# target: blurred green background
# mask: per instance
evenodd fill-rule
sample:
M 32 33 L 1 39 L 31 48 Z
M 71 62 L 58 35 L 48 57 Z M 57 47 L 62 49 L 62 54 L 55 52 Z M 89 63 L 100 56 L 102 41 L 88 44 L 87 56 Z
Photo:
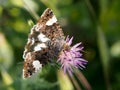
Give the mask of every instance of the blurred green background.
M 120 61 L 120 0 L 0 0 L 0 90 L 120 90 L 120 65 L 119 67 Z M 62 74 L 64 73 L 53 66 L 53 68 L 49 65 L 44 68 L 42 73 L 37 76 L 32 76 L 34 77 L 24 80 L 23 80 L 22 76 L 23 60 L 22 56 L 24 49 L 24 47 L 27 41 L 28 34 L 30 31 L 32 21 L 35 24 L 42 13 L 47 7 L 51 8 L 54 12 L 66 36 L 67 35 L 74 36 L 74 44 L 77 42 L 82 41 L 84 46 L 84 58 L 89 61 L 85 69 L 81 71 L 77 71 L 72 77 Z

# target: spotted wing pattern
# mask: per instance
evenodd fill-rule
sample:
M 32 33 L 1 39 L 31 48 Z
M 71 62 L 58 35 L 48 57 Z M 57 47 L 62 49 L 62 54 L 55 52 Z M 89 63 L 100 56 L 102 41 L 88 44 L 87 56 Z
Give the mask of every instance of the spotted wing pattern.
M 25 47 L 25 50 L 23 55 L 24 61 L 23 73 L 23 77 L 25 78 L 29 77 L 35 73 L 41 70 L 43 66 L 47 64 L 47 63 L 52 61 L 53 58 L 57 58 L 58 55 L 63 46 L 64 42 L 64 35 L 62 30 L 52 10 L 48 8 L 47 8 L 41 16 L 36 25 L 34 25 L 30 32 L 30 34 L 29 34 L 27 43 Z

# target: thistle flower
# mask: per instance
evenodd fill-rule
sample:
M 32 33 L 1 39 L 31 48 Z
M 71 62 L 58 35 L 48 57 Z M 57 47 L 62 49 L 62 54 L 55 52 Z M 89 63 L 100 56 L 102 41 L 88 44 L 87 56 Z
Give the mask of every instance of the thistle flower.
M 64 71 L 64 73 L 68 72 L 71 76 L 72 75 L 73 69 L 74 68 L 78 68 L 82 69 L 86 67 L 83 65 L 87 64 L 87 61 L 86 60 L 82 58 L 82 53 L 81 52 L 83 49 L 83 47 L 79 45 L 81 45 L 81 42 L 76 44 L 73 46 L 71 46 L 73 38 L 74 37 L 70 38 L 69 37 L 68 35 L 65 41 L 65 43 L 62 50 L 59 55 L 59 57 L 57 61 L 58 62 L 60 62 L 61 66 L 61 67 Z

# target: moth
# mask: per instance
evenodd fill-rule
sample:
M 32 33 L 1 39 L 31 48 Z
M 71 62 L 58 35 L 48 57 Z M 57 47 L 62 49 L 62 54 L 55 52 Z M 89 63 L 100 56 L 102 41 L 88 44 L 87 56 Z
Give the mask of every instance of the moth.
M 23 55 L 24 60 L 23 71 L 23 78 L 24 78 L 32 77 L 30 76 L 42 69 L 42 67 L 44 67 L 47 63 L 52 61 L 54 59 L 52 58 L 57 58 L 59 53 L 61 50 L 63 46 L 65 37 L 64 36 L 62 29 L 59 24 L 56 18 L 56 17 L 51 9 L 47 8 L 43 13 L 38 21 L 36 25 L 34 25 L 30 31 L 30 34 L 28 36 L 27 45 L 26 43 L 25 49 Z

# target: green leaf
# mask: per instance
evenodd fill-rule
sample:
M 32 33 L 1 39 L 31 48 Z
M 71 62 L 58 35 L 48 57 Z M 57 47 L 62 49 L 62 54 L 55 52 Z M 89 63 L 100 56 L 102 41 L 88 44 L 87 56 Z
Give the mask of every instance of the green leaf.
M 11 47 L 8 42 L 7 42 L 5 37 L 3 33 L 0 33 L 0 63 L 1 67 L 6 68 L 6 69 L 10 68 L 10 67 L 12 64 L 14 59 L 13 56 L 13 51 Z
M 120 41 L 117 41 L 117 42 L 113 44 L 110 51 L 112 56 L 115 57 L 120 57 Z
M 13 83 L 13 79 L 12 78 L 5 69 L 2 68 L 1 71 L 2 78 L 4 83 L 7 87 L 7 90 L 13 90 L 15 89 L 11 86 L 9 86 Z

